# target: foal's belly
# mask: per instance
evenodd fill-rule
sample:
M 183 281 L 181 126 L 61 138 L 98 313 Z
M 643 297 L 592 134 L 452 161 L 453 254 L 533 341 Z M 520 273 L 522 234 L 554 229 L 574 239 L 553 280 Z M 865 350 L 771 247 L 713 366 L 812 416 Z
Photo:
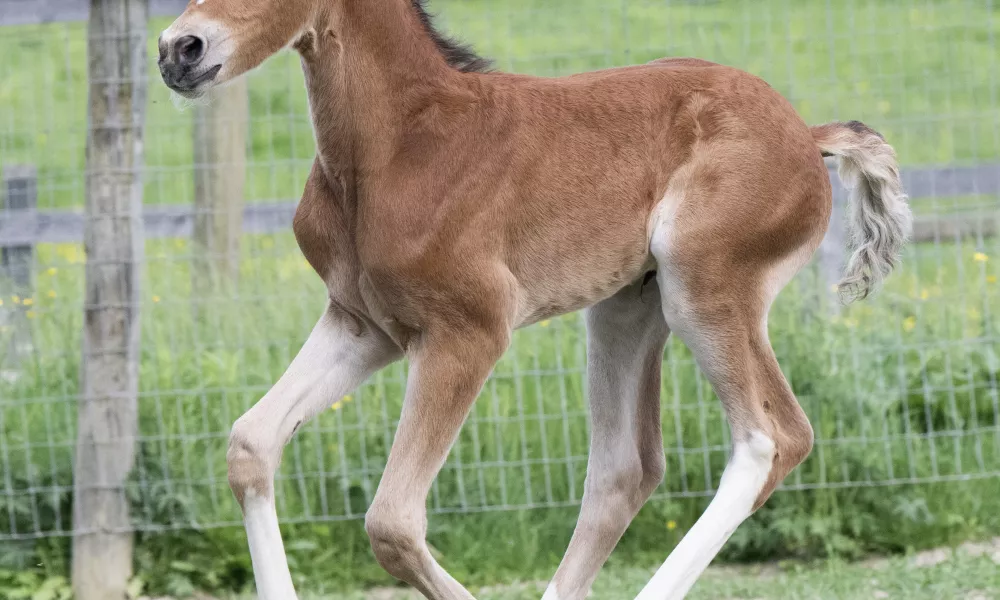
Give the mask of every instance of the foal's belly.
M 516 328 L 524 327 L 537 322 L 586 308 L 610 297 L 626 286 L 655 269 L 655 262 L 650 253 L 645 235 L 621 236 L 615 243 L 608 239 L 593 240 L 587 250 L 575 256 L 569 255 L 542 254 L 514 273 L 519 283 L 519 302 Z

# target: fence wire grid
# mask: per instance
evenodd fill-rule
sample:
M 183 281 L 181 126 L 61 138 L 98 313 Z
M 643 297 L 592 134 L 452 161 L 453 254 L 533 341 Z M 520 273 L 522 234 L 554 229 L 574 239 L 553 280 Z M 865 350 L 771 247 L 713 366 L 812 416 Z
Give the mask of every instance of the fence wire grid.
M 830 304 L 830 277 L 819 260 L 800 274 L 779 298 L 768 327 L 780 362 L 816 430 L 816 450 L 786 481 L 781 492 L 960 480 L 1000 476 L 1000 241 L 1000 104 L 998 94 L 1000 10 L 991 0 L 860 0 L 478 1 L 436 0 L 441 23 L 506 70 L 547 76 L 646 61 L 665 56 L 695 56 L 747 69 L 785 93 L 809 124 L 858 118 L 882 132 L 895 147 L 908 174 L 920 231 L 881 296 L 842 310 Z M 207 163 L 197 141 L 205 108 L 177 106 L 156 76 L 154 40 L 170 19 L 156 18 L 150 23 L 150 75 L 145 133 L 144 208 L 147 227 L 142 279 L 139 427 L 136 462 L 126 491 L 136 532 L 238 525 L 242 519 L 227 485 L 225 453 L 230 426 L 281 375 L 324 307 L 325 290 L 298 250 L 288 223 L 315 153 L 299 60 L 289 52 L 273 58 L 248 78 L 246 120 L 236 160 Z M 4 175 L 0 292 L 0 541 L 71 535 L 74 530 L 66 509 L 72 494 L 86 256 L 82 244 L 87 118 L 86 26 L 80 21 L 0 26 L 0 162 Z M 588 449 L 585 331 L 578 314 L 521 330 L 484 388 L 428 500 L 431 513 L 513 510 L 578 504 L 582 496 Z M 379 482 L 399 415 L 407 366 L 387 368 L 304 427 L 286 449 L 276 484 L 279 515 L 286 524 L 362 518 Z M 661 414 L 668 473 L 657 498 L 712 496 L 728 457 L 730 433 L 720 404 L 683 345 L 672 338 L 664 355 Z M 243 170 L 241 200 L 242 229 L 226 281 L 199 282 L 199 263 L 210 249 L 196 239 L 202 205 L 195 203 L 197 173 Z

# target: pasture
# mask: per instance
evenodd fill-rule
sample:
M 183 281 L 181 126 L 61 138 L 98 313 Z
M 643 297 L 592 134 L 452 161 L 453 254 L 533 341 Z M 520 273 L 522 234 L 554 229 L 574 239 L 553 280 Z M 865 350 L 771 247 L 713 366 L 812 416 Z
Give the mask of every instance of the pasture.
M 945 238 L 911 246 L 881 296 L 837 312 L 812 272 L 802 274 L 782 295 L 770 319 L 770 335 L 780 362 L 816 430 L 817 448 L 768 505 L 738 531 L 722 555 L 730 563 L 780 559 L 851 558 L 931 547 L 1000 534 L 1000 414 L 997 382 L 1000 359 L 1000 241 Z M 1000 7 L 977 1 L 809 1 L 599 2 L 595 0 L 436 0 L 444 24 L 506 70 L 548 75 L 640 62 L 666 55 L 692 55 L 749 69 L 786 94 L 810 124 L 837 119 L 865 119 L 897 147 L 903 166 L 1000 162 L 999 53 Z M 246 591 L 253 581 L 238 510 L 226 483 L 225 444 L 230 425 L 283 372 L 325 303 L 323 286 L 302 258 L 290 233 L 244 236 L 239 283 L 202 297 L 191 292 L 193 249 L 187 239 L 148 240 L 143 275 L 140 450 L 130 489 L 137 535 L 136 587 L 180 597 L 201 589 L 218 595 Z M 550 577 L 572 531 L 585 473 L 587 449 L 583 332 L 579 316 L 571 315 L 522 331 L 483 392 L 431 496 L 430 542 L 454 577 L 479 587 Z M 83 282 L 83 247 L 69 242 L 38 247 L 34 295 L 20 296 L 0 286 L 0 306 L 31 330 L 32 349 L 17 379 L 0 381 L 0 535 L 19 533 L 0 547 L 0 590 L 55 581 L 67 573 Z M 277 486 L 291 568 L 299 588 L 327 597 L 392 583 L 373 560 L 360 519 L 376 488 L 399 412 L 405 366 L 395 366 L 333 405 L 287 448 Z M 0 164 L 33 163 L 39 168 L 39 208 L 82 207 L 87 94 L 84 26 L 56 24 L 3 29 L 0 36 Z M 705 506 L 726 461 L 728 441 L 720 406 L 682 344 L 672 340 L 665 355 L 662 412 L 668 475 L 656 498 L 638 515 L 594 593 L 603 598 L 631 597 L 649 574 L 636 566 L 661 561 Z M 251 76 L 247 202 L 297 198 L 315 152 L 297 57 L 286 52 Z M 188 204 L 192 197 L 191 119 L 176 107 L 152 72 L 146 138 L 145 204 Z M 761 578 L 754 574 L 707 577 L 692 597 L 848 598 L 873 597 L 866 568 L 835 562 Z M 936 598 L 996 592 L 995 563 L 986 557 L 948 561 L 911 577 L 890 570 L 884 582 L 886 597 Z M 1000 197 L 972 196 L 924 199 L 914 206 L 918 215 L 1000 206 Z M 0 321 L 0 364 L 16 330 L 11 321 Z M 537 596 L 536 590 L 506 590 L 482 597 L 510 600 Z

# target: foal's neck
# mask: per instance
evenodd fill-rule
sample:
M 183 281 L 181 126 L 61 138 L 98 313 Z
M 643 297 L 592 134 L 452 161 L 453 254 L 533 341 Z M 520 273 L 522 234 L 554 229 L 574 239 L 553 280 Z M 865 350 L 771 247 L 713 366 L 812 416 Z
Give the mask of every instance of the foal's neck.
M 320 20 L 295 46 L 301 55 L 319 156 L 328 176 L 353 177 L 382 169 L 396 153 L 407 129 L 423 122 L 419 116 L 443 98 L 452 97 L 461 87 L 459 73 L 448 66 L 414 12 L 410 0 L 352 0 L 342 3 L 342 13 L 324 22 Z

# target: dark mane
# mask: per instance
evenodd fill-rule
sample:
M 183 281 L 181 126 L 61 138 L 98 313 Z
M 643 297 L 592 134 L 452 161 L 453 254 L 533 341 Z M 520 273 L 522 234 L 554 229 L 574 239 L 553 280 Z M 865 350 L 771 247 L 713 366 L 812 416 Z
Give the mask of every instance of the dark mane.
M 432 17 L 427 11 L 425 7 L 426 0 L 411 0 L 413 7 L 417 14 L 420 21 L 442 55 L 450 66 L 462 72 L 489 72 L 492 68 L 492 61 L 477 55 L 470 47 L 444 35 L 435 28 Z

